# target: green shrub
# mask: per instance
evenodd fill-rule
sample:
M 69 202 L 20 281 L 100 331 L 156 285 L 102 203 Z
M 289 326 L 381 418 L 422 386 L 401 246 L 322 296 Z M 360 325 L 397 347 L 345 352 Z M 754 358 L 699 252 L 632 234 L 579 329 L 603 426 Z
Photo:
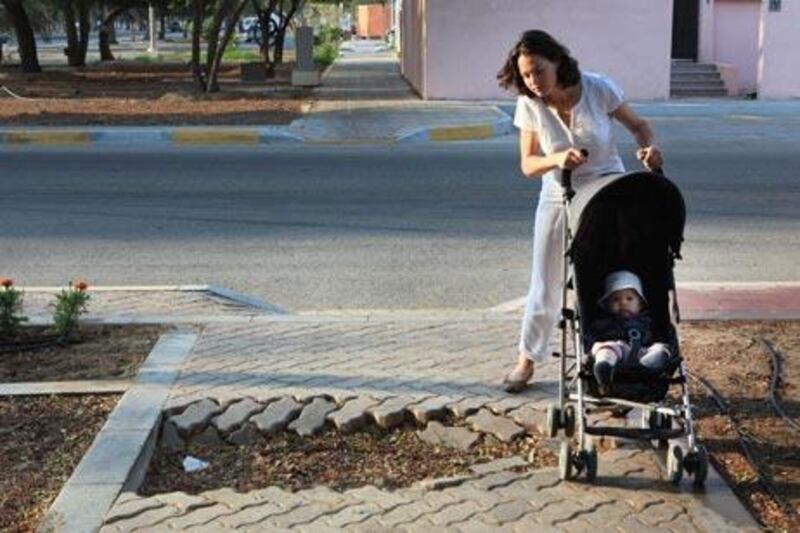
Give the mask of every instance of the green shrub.
M 85 313 L 90 296 L 86 291 L 88 287 L 88 283 L 82 280 L 75 280 L 70 282 L 68 288 L 63 290 L 56 297 L 56 302 L 54 305 L 53 328 L 59 337 L 64 341 L 76 340 L 78 337 L 78 320 L 80 315 Z
M 10 340 L 16 337 L 18 333 L 19 326 L 28 320 L 27 317 L 21 315 L 23 299 L 23 293 L 13 287 L 13 280 L 3 277 L 0 281 L 0 339 L 5 340 Z
M 338 54 L 338 45 L 331 43 L 326 43 L 314 47 L 314 60 L 318 65 L 327 66 L 334 62 Z

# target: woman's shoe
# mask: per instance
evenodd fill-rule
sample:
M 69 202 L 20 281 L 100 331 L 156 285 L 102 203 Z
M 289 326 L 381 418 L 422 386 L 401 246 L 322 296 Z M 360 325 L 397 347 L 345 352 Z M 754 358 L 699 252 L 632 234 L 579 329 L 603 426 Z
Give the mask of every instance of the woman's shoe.
M 512 393 L 516 393 L 520 392 L 526 388 L 529 380 L 533 377 L 534 371 L 534 365 L 532 361 L 529 361 L 530 364 L 527 370 L 521 370 L 520 366 L 526 363 L 520 360 L 517 365 L 503 380 L 503 387 L 506 392 Z

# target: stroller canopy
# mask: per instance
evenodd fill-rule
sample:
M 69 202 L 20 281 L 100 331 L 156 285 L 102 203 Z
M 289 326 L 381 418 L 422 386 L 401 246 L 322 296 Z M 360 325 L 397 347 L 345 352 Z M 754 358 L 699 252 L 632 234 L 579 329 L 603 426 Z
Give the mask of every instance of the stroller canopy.
M 630 270 L 640 277 L 653 321 L 653 331 L 656 341 L 673 342 L 674 336 L 668 309 L 669 291 L 674 288 L 673 268 L 675 259 L 679 258 L 685 221 L 685 206 L 681 193 L 671 181 L 661 175 L 648 172 L 636 172 L 594 179 L 580 187 L 570 207 L 570 222 L 573 238 L 569 251 L 574 267 L 577 293 L 583 330 L 595 319 L 600 311 L 598 300 L 603 294 L 605 276 L 616 270 Z

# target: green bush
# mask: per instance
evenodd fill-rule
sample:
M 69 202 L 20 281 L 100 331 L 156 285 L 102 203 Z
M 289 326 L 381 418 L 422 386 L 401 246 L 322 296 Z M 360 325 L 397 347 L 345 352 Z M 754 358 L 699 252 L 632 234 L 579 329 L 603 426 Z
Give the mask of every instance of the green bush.
M 82 280 L 70 281 L 68 288 L 63 290 L 56 297 L 56 302 L 54 305 L 53 328 L 60 338 L 64 341 L 70 341 L 78 338 L 78 322 L 79 316 L 87 311 L 86 307 L 90 297 L 86 291 L 88 287 L 88 283 Z
M 20 314 L 22 309 L 23 297 L 23 293 L 13 287 L 13 280 L 4 277 L 0 282 L 0 339 L 5 340 L 10 340 L 16 337 L 20 325 L 28 320 L 28 319 Z
M 260 53 L 246 50 L 242 50 L 234 48 L 226 48 L 226 49 L 223 55 L 223 61 L 236 62 L 257 62 L 263 60 Z
M 314 47 L 314 60 L 318 65 L 327 66 L 334 62 L 338 54 L 338 45 L 333 43 L 326 43 Z

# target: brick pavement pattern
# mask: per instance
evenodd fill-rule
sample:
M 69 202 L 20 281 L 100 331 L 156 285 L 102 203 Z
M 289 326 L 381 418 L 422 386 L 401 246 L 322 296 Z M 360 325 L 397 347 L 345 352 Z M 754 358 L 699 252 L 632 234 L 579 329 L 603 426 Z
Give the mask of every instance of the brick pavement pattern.
M 412 416 L 423 422 L 448 412 L 461 417 L 473 416 L 473 426 L 507 435 L 522 429 L 535 430 L 542 422 L 544 409 L 557 390 L 556 359 L 537 366 L 535 385 L 522 394 L 509 397 L 497 387 L 513 359 L 518 321 L 500 316 L 494 319 L 454 320 L 431 318 L 415 320 L 291 320 L 207 325 L 174 386 L 167 407 L 167 416 L 178 417 L 192 403 L 218 415 L 230 409 L 256 410 L 252 401 L 268 407 L 250 418 L 250 422 L 269 418 L 270 405 L 279 417 L 278 426 L 283 427 L 298 416 L 303 406 L 325 397 L 331 401 L 315 417 L 353 430 L 368 420 L 390 426 Z M 389 492 L 370 485 L 338 493 L 323 487 L 292 493 L 273 487 L 242 494 L 224 488 L 194 496 L 167 494 L 145 498 L 123 493 L 109 513 L 103 531 L 176 530 L 218 531 L 222 530 L 267 531 L 293 529 L 304 531 L 352 530 L 517 531 L 529 530 L 668 531 L 720 531 L 733 528 L 700 500 L 660 480 L 660 469 L 651 450 L 617 448 L 601 452 L 597 484 L 560 482 L 554 469 L 520 471 L 480 469 L 465 477 L 422 484 Z M 502 421 L 502 429 L 489 429 Z

